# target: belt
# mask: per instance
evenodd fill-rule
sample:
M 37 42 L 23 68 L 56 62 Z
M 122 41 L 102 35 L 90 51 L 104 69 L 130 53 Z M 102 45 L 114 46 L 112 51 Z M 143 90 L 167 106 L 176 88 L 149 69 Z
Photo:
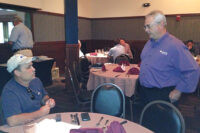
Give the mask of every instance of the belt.
M 25 49 L 30 50 L 33 48 L 22 48 L 20 49 L 14 49 L 13 51 L 14 53 L 21 50 L 27 50 Z

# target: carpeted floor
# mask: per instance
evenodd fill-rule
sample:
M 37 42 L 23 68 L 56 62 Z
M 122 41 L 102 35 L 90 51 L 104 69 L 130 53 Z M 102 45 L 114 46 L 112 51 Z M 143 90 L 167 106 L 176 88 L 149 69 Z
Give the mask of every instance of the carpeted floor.
M 50 97 L 54 98 L 56 102 L 56 104 L 55 108 L 51 110 L 51 113 L 64 112 L 89 112 L 90 110 L 90 106 L 89 104 L 84 106 L 78 106 L 76 102 L 75 97 L 72 90 L 70 90 L 70 87 L 65 87 L 65 83 L 61 82 L 62 79 L 65 79 L 63 78 L 61 78 L 52 82 L 54 83 L 50 86 L 46 87 L 47 92 L 49 93 Z M 179 109 L 181 112 L 185 120 L 186 126 L 186 133 L 200 133 L 200 96 L 198 97 L 195 93 L 193 94 L 183 94 L 181 99 L 180 100 Z M 129 103 L 130 102 L 126 101 L 126 119 L 130 120 L 130 108 Z

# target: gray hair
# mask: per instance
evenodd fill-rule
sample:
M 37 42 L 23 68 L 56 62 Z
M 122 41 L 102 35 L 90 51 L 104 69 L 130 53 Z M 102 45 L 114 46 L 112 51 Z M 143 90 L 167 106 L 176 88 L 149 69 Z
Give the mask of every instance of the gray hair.
M 165 27 L 167 26 L 167 23 L 166 18 L 162 11 L 160 11 L 156 10 L 158 11 L 153 11 L 146 15 L 145 18 L 150 17 L 150 16 L 154 18 L 153 22 L 154 20 L 154 23 L 158 23 L 163 22 Z
M 23 22 L 22 18 L 18 16 L 15 16 L 13 20 L 15 22 Z

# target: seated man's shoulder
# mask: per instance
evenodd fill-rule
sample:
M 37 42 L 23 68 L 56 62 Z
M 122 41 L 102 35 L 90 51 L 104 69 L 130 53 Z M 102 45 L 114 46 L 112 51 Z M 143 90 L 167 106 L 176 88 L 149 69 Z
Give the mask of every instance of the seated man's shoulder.
M 39 83 L 41 83 L 41 80 L 38 78 L 36 77 L 32 80 L 31 80 L 30 84 Z
M 6 90 L 12 90 L 14 86 L 15 88 L 16 84 L 16 83 L 14 79 L 12 78 L 4 85 L 3 90 L 3 91 Z

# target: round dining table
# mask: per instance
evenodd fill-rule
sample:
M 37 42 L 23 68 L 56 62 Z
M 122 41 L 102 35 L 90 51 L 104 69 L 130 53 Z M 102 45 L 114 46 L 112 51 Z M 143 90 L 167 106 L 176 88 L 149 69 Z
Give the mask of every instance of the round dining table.
M 120 122 L 118 123 L 124 122 L 123 126 L 126 132 L 127 133 L 134 133 L 132 132 L 139 133 L 153 133 L 153 132 L 146 128 L 138 124 L 125 119 L 108 115 L 104 114 L 94 113 L 89 113 L 90 119 L 89 121 L 82 121 L 81 117 L 81 113 L 84 113 L 82 112 L 69 112 L 65 113 L 60 113 L 50 114 L 43 117 L 25 125 L 16 126 L 14 127 L 10 127 L 7 125 L 0 126 L 0 130 L 11 133 L 35 133 L 35 125 L 44 120 L 48 118 L 49 119 L 56 119 L 56 115 L 59 114 L 60 114 L 61 118 L 60 121 L 71 124 L 73 124 L 77 125 L 77 123 L 72 122 L 72 117 L 70 116 L 74 115 L 73 116 L 77 114 L 79 123 L 82 129 L 83 128 L 101 128 L 105 127 L 104 130 L 105 131 L 107 130 L 107 126 L 109 126 L 111 122 L 116 121 Z M 102 119 L 101 122 L 100 121 L 99 123 L 100 119 Z M 99 125 L 97 124 L 98 122 L 99 124 Z M 48 129 L 48 124 L 47 127 Z
M 107 63 L 109 61 L 108 56 L 107 54 L 97 53 L 87 53 L 86 55 L 87 59 L 92 63 L 90 64 L 103 63 Z
M 112 70 L 120 65 L 116 64 L 113 64 L 107 63 L 109 64 L 105 64 L 106 70 L 107 71 L 102 71 L 102 69 L 100 68 L 91 68 L 90 71 L 89 77 L 87 85 L 87 89 L 89 90 L 93 90 L 99 86 L 100 84 L 107 83 L 112 83 L 118 85 L 122 90 L 127 97 L 131 97 L 134 93 L 135 91 L 135 87 L 136 81 L 138 77 L 138 75 L 127 74 L 129 69 L 133 68 L 134 67 L 139 69 L 138 65 L 136 64 L 130 64 L 129 66 L 125 66 L 125 72 L 115 72 Z

